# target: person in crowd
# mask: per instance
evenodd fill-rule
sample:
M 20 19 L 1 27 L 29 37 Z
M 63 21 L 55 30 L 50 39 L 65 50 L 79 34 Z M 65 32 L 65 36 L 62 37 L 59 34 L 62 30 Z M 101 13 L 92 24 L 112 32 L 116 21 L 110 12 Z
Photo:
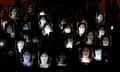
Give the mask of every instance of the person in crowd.
M 112 48 L 112 39 L 110 35 L 104 35 L 101 39 L 101 40 L 102 54 L 103 62 L 107 64 L 109 64 L 111 61 L 111 54 L 112 50 L 111 52 Z
M 76 35 L 74 36 L 75 38 L 75 45 L 77 45 L 81 44 L 85 42 L 85 37 L 87 30 L 87 25 L 86 21 L 83 20 L 83 21 L 77 23 L 77 33 L 73 35 Z

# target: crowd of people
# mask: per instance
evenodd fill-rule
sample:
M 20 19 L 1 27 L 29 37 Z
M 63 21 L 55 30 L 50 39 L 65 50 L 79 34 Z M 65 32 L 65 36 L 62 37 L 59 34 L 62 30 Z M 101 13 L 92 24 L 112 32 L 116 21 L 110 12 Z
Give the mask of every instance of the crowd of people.
M 94 71 L 92 72 L 97 72 L 97 70 L 105 71 L 106 70 L 110 70 L 111 66 L 111 62 L 112 58 L 111 59 L 112 39 L 111 32 L 114 28 L 112 25 L 110 29 L 106 29 L 105 18 L 105 13 L 101 12 L 96 12 L 95 17 L 93 23 L 95 24 L 90 24 L 86 18 L 87 17 L 81 17 L 81 19 L 72 22 L 66 17 L 58 17 L 56 21 L 52 22 L 54 20 L 51 15 L 44 10 L 41 10 L 36 14 L 34 9 L 36 9 L 32 3 L 27 5 L 27 7 L 23 12 L 23 17 L 20 16 L 19 11 L 20 13 L 19 8 L 13 6 L 9 7 L 9 14 L 7 15 L 4 9 L 5 8 L 0 9 L 0 38 L 0 65 L 7 68 L 11 68 L 11 70 L 19 72 L 26 71 L 31 72 L 40 71 L 47 72 L 51 71 L 60 72 L 68 72 L 68 71 L 72 72 L 76 70 L 78 71 L 85 72 L 89 72 Z M 106 66 L 105 68 L 102 66 Z M 95 26 L 90 26 L 93 25 Z

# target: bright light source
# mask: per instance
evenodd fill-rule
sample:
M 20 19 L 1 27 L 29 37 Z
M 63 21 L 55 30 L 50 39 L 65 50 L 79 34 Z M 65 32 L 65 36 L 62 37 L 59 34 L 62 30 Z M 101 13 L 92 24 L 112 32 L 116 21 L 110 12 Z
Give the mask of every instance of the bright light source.
M 98 61 L 101 61 L 102 59 L 102 50 L 101 49 L 97 49 L 96 51 L 95 49 L 95 54 L 94 59 Z
M 40 57 L 40 68 L 48 68 L 50 66 L 50 62 L 48 62 L 49 57 L 47 53 L 42 53 Z
M 4 46 L 4 42 L 0 42 L 0 47 L 3 47 Z
M 73 43 L 72 42 L 68 42 L 66 45 L 66 48 L 72 48 L 73 47 Z
M 71 33 L 71 29 L 69 28 L 65 28 L 64 31 L 66 33 Z
M 53 30 L 50 25 L 46 25 L 43 31 L 43 34 L 44 36 L 47 35 L 49 36 L 50 33 L 54 31 Z
M 100 13 L 100 15 L 98 15 L 97 19 L 99 24 L 100 23 L 103 21 L 103 17 Z
M 110 28 L 112 31 L 114 28 L 114 26 L 112 24 Z
M 44 11 L 41 11 L 40 14 L 40 16 L 46 15 Z
M 18 51 L 21 53 L 22 49 L 23 49 L 25 44 L 24 41 L 21 40 L 17 42 Z

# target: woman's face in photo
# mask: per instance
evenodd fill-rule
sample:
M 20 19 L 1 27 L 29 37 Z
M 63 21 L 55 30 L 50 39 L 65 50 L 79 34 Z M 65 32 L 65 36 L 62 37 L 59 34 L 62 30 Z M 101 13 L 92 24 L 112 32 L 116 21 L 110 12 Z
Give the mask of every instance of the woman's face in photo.
M 41 63 L 46 63 L 47 65 L 48 59 L 48 55 L 45 53 L 43 53 L 40 57 Z
M 90 54 L 90 52 L 89 48 L 85 47 L 82 51 L 82 55 L 84 56 L 81 57 L 89 58 Z
M 102 41 L 102 45 L 105 46 L 109 46 L 109 38 L 108 37 L 104 37 Z
M 31 58 L 30 52 L 24 52 L 23 57 L 24 62 L 29 62 Z
M 7 33 L 12 33 L 13 31 L 12 26 L 10 25 L 8 25 L 7 29 Z
M 98 24 L 99 23 L 101 23 L 102 22 L 104 18 L 102 14 L 99 14 L 97 17 Z
M 28 13 L 32 13 L 33 11 L 33 6 L 30 4 L 28 7 Z
M 5 11 L 2 9 L 0 12 L 0 17 L 4 17 L 5 15 Z
M 18 9 L 14 8 L 11 10 L 11 14 L 12 16 L 16 16 L 17 14 L 17 10 Z
M 93 40 L 94 38 L 94 36 L 93 32 L 89 32 L 87 36 L 87 39 Z
M 81 24 L 78 29 L 79 33 L 80 34 L 84 34 L 85 32 L 85 25 L 83 24 Z

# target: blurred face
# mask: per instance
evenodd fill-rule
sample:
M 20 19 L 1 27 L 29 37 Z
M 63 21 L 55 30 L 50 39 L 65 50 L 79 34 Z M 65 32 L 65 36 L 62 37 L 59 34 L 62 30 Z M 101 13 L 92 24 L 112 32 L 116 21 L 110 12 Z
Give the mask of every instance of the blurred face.
M 48 55 L 45 53 L 44 53 L 40 56 L 41 64 L 47 64 L 48 60 Z
M 33 9 L 33 6 L 30 4 L 28 7 L 28 13 L 32 13 Z
M 49 36 L 50 32 L 52 32 L 53 31 L 50 25 L 46 25 L 44 29 L 44 34 L 48 34 Z
M 103 46 L 109 46 L 109 38 L 108 37 L 104 37 L 102 41 Z
M 65 19 L 62 19 L 60 23 L 62 25 L 67 23 Z
M 23 37 L 25 39 L 29 39 L 29 35 L 28 34 L 24 34 Z
M 2 47 L 6 44 L 5 43 L 4 41 L 0 41 L 0 47 Z
M 7 29 L 7 33 L 12 33 L 13 31 L 12 26 L 10 25 L 8 25 Z
M 15 54 L 13 50 L 9 50 L 8 55 L 10 56 L 14 56 L 14 54 Z
M 31 57 L 30 56 L 30 52 L 24 52 L 23 57 L 24 62 L 26 63 L 30 62 Z
M 89 48 L 85 47 L 82 52 L 83 57 L 85 58 L 89 58 L 90 52 Z
M 97 18 L 98 23 L 101 23 L 103 20 L 103 15 L 101 14 L 99 14 Z
M 21 51 L 24 47 L 24 41 L 18 41 L 17 46 L 20 53 Z
M 101 49 L 97 49 L 96 51 L 95 49 L 95 59 L 97 60 L 101 60 L 102 56 L 102 50 Z
M 24 30 L 29 30 L 29 28 L 28 24 L 24 24 L 23 29 Z
M 41 11 L 40 14 L 40 16 L 46 15 L 47 14 L 43 11 Z
M 93 32 L 89 32 L 87 36 L 88 39 L 93 40 L 94 39 L 94 35 Z
M 68 39 L 66 46 L 66 48 L 73 48 L 73 40 L 72 39 Z
M 14 7 L 11 12 L 12 17 L 13 16 L 16 16 L 17 15 L 17 11 Z
M 36 37 L 35 36 L 32 40 L 33 43 L 39 43 L 39 39 Z
M 105 33 L 105 31 L 102 27 L 101 30 L 100 28 L 98 32 L 99 34 L 99 38 L 101 38 Z
M 65 33 L 71 33 L 71 28 L 70 27 L 66 27 L 64 30 Z
M 45 23 L 46 25 L 47 21 L 43 16 L 40 20 L 40 24 L 43 24 L 43 27 Z
M 1 10 L 0 15 L 0 17 L 4 17 L 5 15 L 5 11 L 3 10 Z
M 30 38 L 29 34 L 23 34 L 23 38 L 27 41 L 24 41 L 28 43 L 30 42 Z
M 85 25 L 83 24 L 82 23 L 79 27 L 79 34 L 84 34 L 85 30 Z
M 59 57 L 60 61 L 59 59 L 59 64 L 63 64 L 64 61 L 66 57 L 64 55 L 60 55 Z

